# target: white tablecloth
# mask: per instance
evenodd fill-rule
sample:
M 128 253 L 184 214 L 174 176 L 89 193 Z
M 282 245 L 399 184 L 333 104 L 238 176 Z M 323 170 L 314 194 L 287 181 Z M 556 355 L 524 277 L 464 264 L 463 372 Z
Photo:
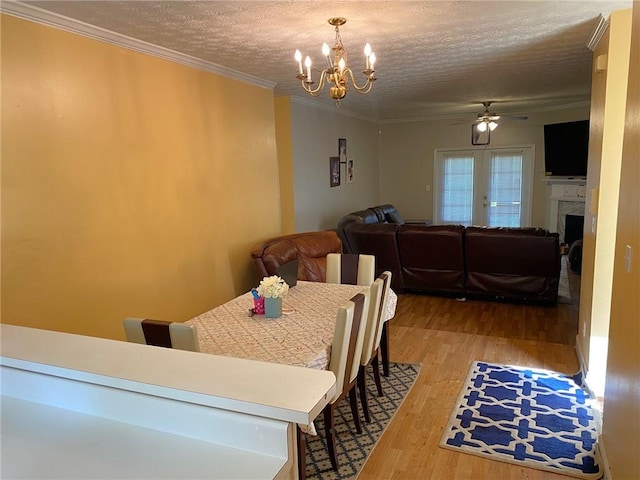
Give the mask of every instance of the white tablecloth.
M 367 287 L 349 285 L 299 281 L 283 298 L 283 311 L 289 309 L 294 311 L 277 319 L 267 318 L 263 315 L 248 316 L 248 310 L 253 307 L 253 296 L 247 293 L 185 322 L 197 326 L 201 352 L 205 353 L 238 357 L 262 361 L 320 369 L 328 369 L 336 315 L 340 306 Z M 390 290 L 388 305 L 383 315 L 385 322 L 394 316 L 398 297 Z

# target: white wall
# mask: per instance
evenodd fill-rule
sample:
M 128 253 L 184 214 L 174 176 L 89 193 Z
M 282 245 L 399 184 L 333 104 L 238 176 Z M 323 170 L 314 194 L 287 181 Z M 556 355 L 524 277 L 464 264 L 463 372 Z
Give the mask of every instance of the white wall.
M 393 203 L 406 219 L 433 219 L 433 159 L 435 150 L 445 148 L 471 148 L 471 122 L 452 126 L 453 120 L 430 120 L 378 124 L 346 115 L 342 112 L 329 110 L 292 98 L 291 105 L 291 129 L 294 183 L 295 227 L 296 232 L 335 228 L 339 219 L 346 213 L 385 203 Z M 522 112 L 530 116 L 527 121 L 503 120 L 492 135 L 490 148 L 517 145 L 534 145 L 535 154 L 532 214 L 532 226 L 545 227 L 549 224 L 550 187 L 544 180 L 543 124 L 589 119 L 589 104 L 569 108 L 538 112 Z M 338 155 L 338 138 L 347 138 L 348 155 L 355 159 L 355 183 L 346 184 L 345 165 L 341 167 L 341 186 L 329 187 L 329 157 Z
M 395 123 L 388 123 L 380 125 L 380 192 L 377 203 L 393 203 L 405 218 L 426 219 L 433 219 L 433 162 L 435 149 L 450 148 L 471 148 L 471 122 L 460 125 L 453 125 L 451 120 L 423 121 Z M 492 133 L 490 147 L 533 144 L 535 148 L 535 157 L 533 191 L 532 226 L 545 227 L 548 222 L 550 187 L 543 181 L 544 167 L 543 124 L 587 119 L 589 115 L 589 105 L 565 109 L 535 113 L 525 112 L 529 117 L 527 121 L 506 120 L 499 122 L 499 127 Z M 428 193 L 427 184 L 432 189 Z
M 377 204 L 378 192 L 378 129 L 377 124 L 343 114 L 339 111 L 320 109 L 292 98 L 291 107 L 292 154 L 293 162 L 295 215 L 295 231 L 300 232 L 336 228 L 337 223 L 342 216 L 352 211 L 366 208 Z M 341 166 L 341 186 L 329 187 L 329 157 L 338 155 L 338 138 L 347 138 L 347 155 L 355 160 L 354 183 L 346 184 L 345 165 Z

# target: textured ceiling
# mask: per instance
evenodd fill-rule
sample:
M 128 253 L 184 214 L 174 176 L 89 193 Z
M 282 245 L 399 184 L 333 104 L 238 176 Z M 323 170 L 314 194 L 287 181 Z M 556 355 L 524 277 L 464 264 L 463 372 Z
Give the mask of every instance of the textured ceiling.
M 481 101 L 494 100 L 491 110 L 503 114 L 527 114 L 537 110 L 588 101 L 590 96 L 591 52 L 586 46 L 602 14 L 606 19 L 611 11 L 632 6 L 632 1 L 346 1 L 341 4 L 335 1 L 58 1 L 21 2 L 273 82 L 276 95 L 309 96 L 300 89 L 293 53 L 297 48 L 314 60 L 314 68 L 322 64 L 320 49 L 323 42 L 333 45 L 334 31 L 326 19 L 337 16 L 348 18 L 340 33 L 355 74 L 364 63 L 363 46 L 368 41 L 377 55 L 375 86 L 369 95 L 361 95 L 351 89 L 340 107 L 348 112 L 380 120 L 467 116 L 472 119 L 483 110 Z M 333 105 L 326 92 L 317 100 L 327 105 Z

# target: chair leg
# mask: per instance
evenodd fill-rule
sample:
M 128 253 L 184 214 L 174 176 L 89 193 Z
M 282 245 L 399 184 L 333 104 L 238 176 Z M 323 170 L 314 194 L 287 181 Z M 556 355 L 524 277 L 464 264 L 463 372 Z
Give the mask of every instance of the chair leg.
M 356 390 L 355 385 L 350 389 L 349 394 L 351 409 L 352 414 L 356 428 L 358 434 L 362 433 L 362 429 L 361 427 L 358 408 L 357 403 L 357 394 Z
M 336 450 L 335 435 L 334 418 L 332 405 L 328 404 L 324 409 L 325 437 L 325 439 L 329 453 L 330 460 L 333 468 L 336 472 L 338 469 Z
M 366 422 L 370 423 L 371 419 L 370 418 L 368 406 L 368 401 L 366 385 L 366 366 L 361 365 L 358 374 L 358 384 L 359 394 L 364 416 Z
M 384 394 L 382 387 L 380 375 L 380 370 L 379 365 L 378 354 L 377 351 L 372 359 L 371 363 L 373 368 L 373 372 L 376 385 L 377 386 L 378 396 L 382 397 Z
M 380 349 L 382 357 L 383 375 L 388 378 L 389 374 L 389 349 L 388 326 L 388 321 L 383 323 L 383 327 L 381 336 L 381 340 Z
M 305 433 L 301 431 L 300 427 L 296 427 L 297 431 L 297 435 L 298 469 L 298 476 L 299 480 L 306 480 L 306 438 Z

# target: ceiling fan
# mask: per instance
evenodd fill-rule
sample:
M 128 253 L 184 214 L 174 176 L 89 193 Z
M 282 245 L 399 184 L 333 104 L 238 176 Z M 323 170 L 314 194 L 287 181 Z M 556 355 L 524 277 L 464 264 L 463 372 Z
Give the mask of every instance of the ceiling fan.
M 483 132 L 487 130 L 493 131 L 498 125 L 496 121 L 502 118 L 507 118 L 517 120 L 525 120 L 529 118 L 526 116 L 519 116 L 499 115 L 489 110 L 490 107 L 493 102 L 491 101 L 485 101 L 481 103 L 485 108 L 484 112 L 478 114 L 475 122 L 476 128 L 479 132 Z
M 524 120 L 529 118 L 526 116 L 499 115 L 489 110 L 490 106 L 495 102 L 492 101 L 481 102 L 485 109 L 484 112 L 477 114 L 477 117 L 473 125 L 478 131 L 483 132 L 488 129 L 491 131 L 498 127 L 497 120 L 503 119 Z M 468 122 L 463 120 L 454 122 L 453 124 L 463 124 Z

